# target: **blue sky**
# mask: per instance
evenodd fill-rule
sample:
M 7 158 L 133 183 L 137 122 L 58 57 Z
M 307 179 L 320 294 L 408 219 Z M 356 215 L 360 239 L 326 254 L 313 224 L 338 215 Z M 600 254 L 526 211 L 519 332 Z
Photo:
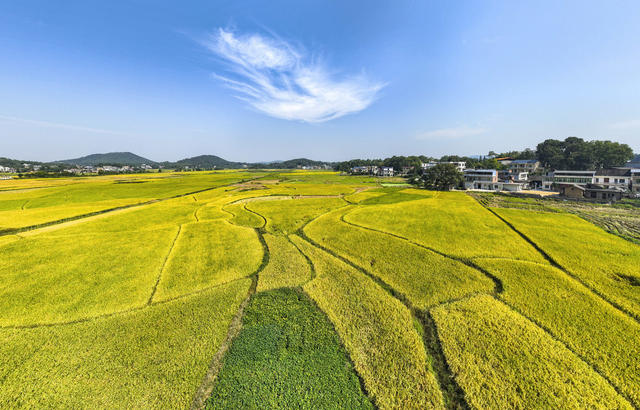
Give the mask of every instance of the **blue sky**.
M 640 153 L 640 1 L 547 1 L 524 2 L 502 1 L 245 1 L 162 2 L 156 1 L 26 1 L 0 2 L 0 156 L 39 160 L 55 160 L 97 152 L 131 151 L 155 160 L 173 160 L 200 154 L 215 154 L 231 160 L 258 161 L 305 157 L 328 160 L 415 154 L 438 156 L 451 153 L 468 155 L 530 147 L 547 138 L 584 137 L 626 142 Z

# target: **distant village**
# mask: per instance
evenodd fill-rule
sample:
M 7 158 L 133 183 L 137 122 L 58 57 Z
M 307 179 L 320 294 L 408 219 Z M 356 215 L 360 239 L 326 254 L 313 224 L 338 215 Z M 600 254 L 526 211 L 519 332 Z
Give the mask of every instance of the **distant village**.
M 592 170 L 561 170 L 545 171 L 538 160 L 520 160 L 507 157 L 494 159 L 505 168 L 501 170 L 493 169 L 481 169 L 467 168 L 465 161 L 433 161 L 421 163 L 423 172 L 439 164 L 452 164 L 463 176 L 463 183 L 464 189 L 482 191 L 536 193 L 532 191 L 543 191 L 541 194 L 554 192 L 568 198 L 579 199 L 583 198 L 607 201 L 615 201 L 627 197 L 640 197 L 640 160 L 637 158 L 621 167 Z M 353 166 L 349 172 L 354 175 L 369 175 L 382 177 L 403 176 L 410 176 L 415 167 L 404 167 L 395 171 L 393 167 L 375 166 Z

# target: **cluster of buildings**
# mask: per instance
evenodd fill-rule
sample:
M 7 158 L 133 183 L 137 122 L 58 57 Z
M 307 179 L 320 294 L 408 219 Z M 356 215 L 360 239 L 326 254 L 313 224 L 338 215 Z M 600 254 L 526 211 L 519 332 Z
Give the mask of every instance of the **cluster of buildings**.
M 15 173 L 16 171 L 16 169 L 14 168 L 4 166 L 0 166 L 0 173 Z
M 375 166 L 357 166 L 351 168 L 351 174 L 366 175 L 378 176 L 389 177 L 394 176 L 394 167 Z
M 540 163 L 535 160 L 514 160 L 509 163 L 508 170 L 502 171 L 487 169 L 464 169 L 465 188 L 470 189 L 515 192 L 529 189 L 558 192 L 562 196 L 577 199 L 589 199 L 607 201 L 614 201 L 626 197 L 640 197 L 640 164 L 629 164 L 625 167 L 585 171 L 565 170 L 558 170 L 531 175 L 540 169 Z
M 126 165 L 122 166 L 114 166 L 110 165 L 98 166 L 93 166 L 89 165 L 83 166 L 76 166 L 73 168 L 67 169 L 64 171 L 78 175 L 87 175 L 103 173 L 128 173 L 133 172 L 139 169 L 147 170 L 153 168 L 147 164 L 143 164 L 137 167 L 134 167 Z

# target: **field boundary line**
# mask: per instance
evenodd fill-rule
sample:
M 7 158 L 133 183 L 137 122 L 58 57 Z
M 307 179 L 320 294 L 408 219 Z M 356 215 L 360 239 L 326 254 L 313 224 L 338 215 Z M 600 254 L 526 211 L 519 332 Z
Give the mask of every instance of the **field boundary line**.
M 345 263 L 372 280 L 392 297 L 404 305 L 409 311 L 412 317 L 420 323 L 424 331 L 422 338 L 425 353 L 432 358 L 432 367 L 425 363 L 428 372 L 432 372 L 436 378 L 447 408 L 456 409 L 468 409 L 470 408 L 464 396 L 464 392 L 458 384 L 449 366 L 443 353 L 441 342 L 437 335 L 437 328 L 432 328 L 436 321 L 429 322 L 428 318 L 429 312 L 415 308 L 405 295 L 395 289 L 378 276 L 371 273 L 359 265 L 329 249 L 318 243 L 301 231 L 300 236 L 311 245 Z
M 178 239 L 182 230 L 182 225 L 178 225 L 178 230 L 165 257 L 152 290 L 151 294 L 147 302 L 147 305 L 151 305 L 156 292 L 159 285 L 164 271 L 167 265 L 169 259 L 174 249 Z
M 12 228 L 0 230 L 0 236 L 9 235 L 29 231 L 37 230 L 43 228 L 61 224 L 67 222 L 76 221 L 110 213 L 119 210 L 126 210 L 136 208 L 140 208 L 160 202 L 184 197 L 224 187 L 230 186 L 234 184 L 254 180 L 260 178 L 258 177 L 237 182 L 210 187 L 195 191 L 162 198 L 157 198 L 147 201 L 110 208 L 78 215 L 53 221 L 51 221 L 19 228 Z
M 485 207 L 485 208 L 509 227 L 537 250 L 543 257 L 549 261 L 552 266 L 562 271 L 568 276 L 582 285 L 592 292 L 596 296 L 600 298 L 607 303 L 640 324 L 640 317 L 634 313 L 629 311 L 616 302 L 611 300 L 601 292 L 590 285 L 581 278 L 571 272 L 543 250 L 539 245 L 525 234 L 519 230 L 512 224 L 493 210 Z
M 249 212 L 259 217 L 263 220 L 263 224 L 261 228 L 266 230 L 267 220 L 267 218 L 261 214 L 255 211 L 250 209 L 247 207 L 247 203 L 244 203 L 243 208 L 244 209 Z
M 247 295 L 230 323 L 226 337 L 213 357 L 211 361 L 207 372 L 204 377 L 193 398 L 190 409 L 195 410 L 205 409 L 207 399 L 211 396 L 219 373 L 224 363 L 224 358 L 235 339 L 242 329 L 242 323 L 245 309 L 256 292 L 259 278 L 259 273 L 268 265 L 270 257 L 270 251 L 261 231 L 259 228 L 254 228 L 257 234 L 263 248 L 263 260 L 257 270 L 250 276 L 252 282 Z

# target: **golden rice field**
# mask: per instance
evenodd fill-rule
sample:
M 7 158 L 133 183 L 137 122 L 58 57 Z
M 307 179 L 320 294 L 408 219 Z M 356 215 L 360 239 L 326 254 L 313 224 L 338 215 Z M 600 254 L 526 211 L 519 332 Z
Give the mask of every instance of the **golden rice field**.
M 640 408 L 640 246 L 561 209 L 494 207 L 494 202 L 476 199 L 462 192 L 441 193 L 383 184 L 382 178 L 343 176 L 332 171 L 223 171 L 0 181 L 0 408 L 379 408 L 383 409 L 466 408 Z

